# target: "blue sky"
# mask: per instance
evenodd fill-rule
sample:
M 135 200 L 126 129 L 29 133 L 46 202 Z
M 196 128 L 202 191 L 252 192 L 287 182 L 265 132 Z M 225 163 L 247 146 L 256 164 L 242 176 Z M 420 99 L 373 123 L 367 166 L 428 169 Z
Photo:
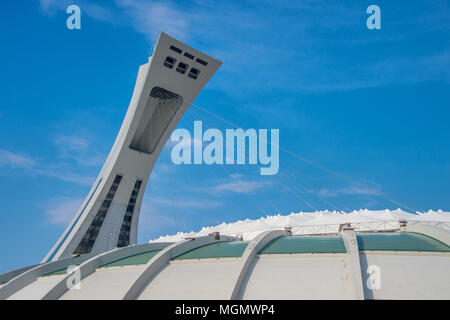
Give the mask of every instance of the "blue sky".
M 2 98 L 0 104 L 0 228 L 1 272 L 40 261 L 63 231 L 88 192 L 112 145 L 128 106 L 139 65 L 146 62 L 159 32 L 163 31 L 224 62 L 222 66 L 194 103 L 203 109 L 191 107 L 178 127 L 192 130 L 193 120 L 202 120 L 204 125 L 221 129 L 232 128 L 201 109 L 207 110 L 244 128 L 279 128 L 280 146 L 296 154 L 280 152 L 280 174 L 262 177 L 257 166 L 174 166 L 170 160 L 170 147 L 165 148 L 149 181 L 141 212 L 138 242 L 181 231 L 199 230 L 202 226 L 273 214 L 338 208 L 343 210 L 399 208 L 402 203 L 404 210 L 450 209 L 450 89 L 450 18 L 450 4 L 446 1 L 375 1 L 198 1 L 142 1 L 138 0 L 90 1 L 2 1 L 0 13 L 0 61 Z M 70 3 L 79 5 L 82 13 L 81 30 L 67 30 L 65 10 Z M 371 3 L 381 7 L 381 30 L 368 30 L 366 9 Z

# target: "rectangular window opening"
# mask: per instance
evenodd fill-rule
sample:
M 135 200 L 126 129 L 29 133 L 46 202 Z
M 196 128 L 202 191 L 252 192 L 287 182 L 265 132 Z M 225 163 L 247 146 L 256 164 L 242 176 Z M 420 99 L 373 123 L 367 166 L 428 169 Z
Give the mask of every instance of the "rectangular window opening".
M 131 224 L 134 212 L 134 205 L 130 205 L 136 201 L 142 182 L 141 180 L 137 180 L 132 191 L 126 211 L 123 220 L 122 224 L 117 243 L 117 247 L 124 247 L 130 245 L 130 236 Z
M 205 61 L 199 58 L 197 58 L 196 61 L 201 64 L 205 66 L 207 66 L 208 63 Z
M 188 68 L 188 65 L 182 62 L 180 62 L 177 67 L 176 70 L 178 72 L 182 74 L 185 74 Z
M 197 79 L 198 76 L 200 72 L 198 69 L 192 68 L 191 68 L 189 72 L 188 76 L 193 79 Z
M 172 57 L 168 56 L 167 56 L 164 62 L 164 66 L 168 67 L 168 68 L 172 69 L 176 62 L 176 59 Z
M 185 52 L 184 55 L 186 57 L 193 60 L 194 58 L 195 57 L 187 52 Z
M 95 243 L 97 237 L 100 231 L 102 225 L 110 206 L 111 202 L 114 197 L 116 191 L 122 179 L 122 175 L 116 175 L 113 183 L 108 193 L 107 198 L 103 201 L 101 206 L 89 227 L 84 236 L 73 253 L 76 254 L 81 254 L 90 253 Z M 110 200 L 106 199 L 109 198 Z
M 182 50 L 172 45 L 171 44 L 170 49 L 180 54 L 182 53 Z

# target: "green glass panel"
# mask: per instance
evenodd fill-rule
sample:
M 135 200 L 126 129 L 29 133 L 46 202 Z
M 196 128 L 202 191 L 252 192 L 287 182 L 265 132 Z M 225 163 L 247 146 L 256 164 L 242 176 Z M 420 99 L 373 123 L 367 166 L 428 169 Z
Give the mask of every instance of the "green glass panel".
M 62 275 L 67 273 L 67 268 L 63 268 L 49 273 L 47 273 L 42 276 L 49 276 Z
M 346 251 L 345 246 L 340 236 L 287 236 L 285 237 L 281 237 L 274 240 L 264 247 L 258 254 L 284 254 L 307 253 L 345 253 Z
M 145 264 L 154 256 L 161 250 L 153 250 L 151 251 L 150 251 L 134 255 L 124 258 L 102 265 L 100 268 L 107 267 L 123 266 L 134 265 L 138 265 Z
M 446 252 L 450 252 L 450 247 L 443 243 L 431 237 L 418 233 L 376 233 L 364 234 L 362 233 L 357 235 L 358 245 L 360 250 L 377 250 L 400 251 L 423 251 Z
M 216 243 L 200 247 L 187 252 L 175 258 L 175 260 L 190 259 L 220 258 L 231 257 L 241 257 L 247 246 L 249 242 L 238 241 L 240 242 L 224 242 Z

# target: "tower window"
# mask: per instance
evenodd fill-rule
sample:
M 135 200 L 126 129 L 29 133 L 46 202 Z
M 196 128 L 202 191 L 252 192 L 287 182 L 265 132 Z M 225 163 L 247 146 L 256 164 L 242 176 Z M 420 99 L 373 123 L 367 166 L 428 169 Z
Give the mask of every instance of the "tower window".
M 103 201 L 101 206 L 93 220 L 90 225 L 84 236 L 73 253 L 76 254 L 81 254 L 90 253 L 95 243 L 97 237 L 100 231 L 102 225 L 108 212 L 111 203 L 122 179 L 122 175 L 116 175 L 116 176 L 105 199 Z
M 123 220 L 122 224 L 117 243 L 117 247 L 124 247 L 130 245 L 130 236 L 131 224 L 133 217 L 135 206 L 136 199 L 137 199 L 142 182 L 141 180 L 137 180 L 132 191 L 126 211 Z
M 185 57 L 189 57 L 188 58 L 193 60 L 194 58 L 195 57 L 187 52 L 185 52 L 184 55 Z
M 199 58 L 197 58 L 196 61 L 201 64 L 205 66 L 207 66 L 208 63 L 205 61 Z
M 180 62 L 177 67 L 176 70 L 178 72 L 182 74 L 185 74 L 188 68 L 188 65 L 182 62 Z
M 172 45 L 171 44 L 170 49 L 180 54 L 182 53 L 182 50 Z
M 191 68 L 189 72 L 188 76 L 193 79 L 197 79 L 198 76 L 200 72 L 198 69 L 192 68 Z
M 176 59 L 172 57 L 168 56 L 167 56 L 164 62 L 164 66 L 168 67 L 168 68 L 172 69 L 176 62 Z

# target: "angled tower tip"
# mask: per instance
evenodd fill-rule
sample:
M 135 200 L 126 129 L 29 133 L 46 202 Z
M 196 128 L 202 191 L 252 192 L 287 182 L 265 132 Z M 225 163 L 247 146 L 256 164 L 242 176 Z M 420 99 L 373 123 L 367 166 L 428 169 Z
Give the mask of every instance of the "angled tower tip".
M 141 204 L 146 185 L 152 170 L 165 143 L 183 115 L 200 92 L 223 63 L 161 32 L 152 55 L 147 63 L 140 67 L 130 104 L 118 135 L 105 163 L 91 190 L 73 219 L 62 235 L 42 261 L 49 262 L 73 255 L 102 252 L 118 247 L 124 247 L 137 242 L 138 223 Z

